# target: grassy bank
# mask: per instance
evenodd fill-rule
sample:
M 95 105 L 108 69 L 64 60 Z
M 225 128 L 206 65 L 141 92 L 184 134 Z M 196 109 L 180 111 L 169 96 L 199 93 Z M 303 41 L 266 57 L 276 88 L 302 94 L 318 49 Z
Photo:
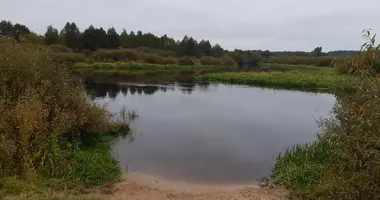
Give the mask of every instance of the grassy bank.
M 314 72 L 302 71 L 292 71 L 290 72 L 273 72 L 269 73 L 263 72 L 238 72 L 216 73 L 212 73 L 203 75 L 197 77 L 198 80 L 209 81 L 213 81 L 236 84 L 241 84 L 257 86 L 268 87 L 280 88 L 285 89 L 308 90 L 324 90 L 333 92 L 340 86 L 340 82 L 344 80 L 349 79 L 355 81 L 355 78 L 347 76 L 339 76 L 329 71 L 325 72 L 321 71 Z
M 114 63 L 77 63 L 72 66 L 74 74 L 86 80 L 95 81 L 103 81 L 112 82 L 127 81 L 151 83 L 158 83 L 176 81 L 182 81 L 193 80 L 195 76 L 213 72 L 230 71 L 232 68 L 217 66 L 205 66 L 183 65 L 164 65 L 150 64 L 131 62 L 118 62 Z
M 317 141 L 310 145 L 298 146 L 288 150 L 284 155 L 280 155 L 274 167 L 272 181 L 293 190 L 292 197 L 296 199 L 321 200 L 338 200 L 342 199 L 351 200 L 365 199 L 369 200 L 380 199 L 380 105 L 380 90 L 379 73 L 380 47 L 374 44 L 374 37 L 365 37 L 369 41 L 364 45 L 367 49 L 343 67 L 349 72 L 356 76 L 358 85 L 348 80 L 341 83 L 356 88 L 349 93 L 341 93 L 337 98 L 337 102 L 332 111 L 333 117 L 319 121 L 323 131 Z
M 109 70 L 116 71 L 195 71 L 203 70 L 229 69 L 226 67 L 217 66 L 195 65 L 167 65 L 153 64 L 134 62 L 116 62 L 112 63 L 100 62 L 96 62 L 94 63 L 76 63 L 73 65 L 73 69 L 76 70 L 92 70 L 99 71 L 103 70 L 105 71 Z
M 268 63 L 264 63 L 264 69 L 268 69 L 268 71 L 277 71 L 281 72 L 294 71 L 298 71 L 319 72 L 323 71 L 326 73 L 332 73 L 333 69 L 331 68 L 314 66 L 312 65 L 296 65 L 284 64 Z
M 121 172 L 118 163 L 109 151 L 112 140 L 120 135 L 129 135 L 128 116 L 123 112 L 124 118 L 116 117 L 101 106 L 90 102 L 80 81 L 70 75 L 70 72 L 53 57 L 49 56 L 49 50 L 42 47 L 29 44 L 22 44 L 8 39 L 0 40 L 0 109 L 0 114 L 3 118 L 0 122 L 0 196 L 12 199 L 51 199 L 57 194 L 76 192 L 82 188 L 88 188 L 119 179 Z

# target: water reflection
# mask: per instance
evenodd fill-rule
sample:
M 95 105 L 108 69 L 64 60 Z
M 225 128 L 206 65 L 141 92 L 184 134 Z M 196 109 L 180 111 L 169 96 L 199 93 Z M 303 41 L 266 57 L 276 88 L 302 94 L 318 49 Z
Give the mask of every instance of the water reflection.
M 93 100 L 96 98 L 103 98 L 108 97 L 114 100 L 120 92 L 123 96 L 132 95 L 152 95 L 158 91 L 162 92 L 173 91 L 178 88 L 182 93 L 187 94 L 191 94 L 197 85 L 201 91 L 206 91 L 210 85 L 210 83 L 198 83 L 193 82 L 181 83 L 175 83 L 160 85 L 141 84 L 125 83 L 124 84 L 108 83 L 86 82 L 85 87 L 87 93 Z
M 243 86 L 235 86 L 220 84 L 204 84 L 190 82 L 159 85 L 137 84 L 107 84 L 91 83 L 86 86 L 89 95 L 97 102 L 107 104 L 110 112 L 116 112 L 124 106 L 137 111 L 139 117 L 132 125 L 138 132 L 142 132 L 141 136 L 134 137 L 133 143 L 127 139 L 121 139 L 114 145 L 113 150 L 119 159 L 121 167 L 131 172 L 140 172 L 169 179 L 189 182 L 239 184 L 250 182 L 262 176 L 270 175 L 275 157 L 289 146 L 314 140 L 319 129 L 314 118 L 328 115 L 335 101 L 334 96 L 329 94 L 320 94 L 259 88 Z

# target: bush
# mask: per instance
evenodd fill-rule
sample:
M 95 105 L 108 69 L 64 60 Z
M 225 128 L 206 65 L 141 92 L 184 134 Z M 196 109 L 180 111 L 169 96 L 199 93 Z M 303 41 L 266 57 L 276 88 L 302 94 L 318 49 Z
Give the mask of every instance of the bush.
M 157 64 L 162 63 L 162 61 L 161 57 L 156 54 L 152 53 L 145 53 L 141 54 L 141 57 L 142 61 L 148 63 L 153 64 Z
M 65 52 L 73 52 L 72 49 L 71 49 L 68 47 L 64 45 L 58 44 L 53 44 L 48 46 L 51 51 L 54 52 L 58 53 Z
M 69 169 L 86 165 L 85 160 L 89 160 L 99 169 L 109 170 L 114 179 L 117 165 L 108 152 L 95 146 L 84 143 L 84 138 L 91 138 L 95 137 L 94 133 L 106 133 L 123 125 L 123 122 L 118 125 L 113 123 L 108 112 L 104 108 L 89 102 L 84 90 L 79 81 L 71 77 L 66 69 L 56 63 L 53 57 L 45 52 L 36 52 L 36 46 L 11 42 L 0 43 L 0 100 L 0 114 L 3 118 L 0 122 L 0 176 L 12 176 L 17 175 L 23 177 L 33 174 L 38 177 L 51 177 L 62 178 L 81 182 L 88 185 L 96 184 L 102 182 L 104 171 L 96 170 L 90 170 L 74 171 Z
M 341 199 L 351 200 L 362 199 L 380 199 L 380 150 L 380 87 L 378 81 L 379 78 L 377 69 L 378 48 L 374 44 L 374 38 L 368 37 L 370 43 L 365 43 L 366 51 L 347 64 L 348 71 L 361 78 L 360 84 L 356 85 L 354 90 L 348 91 L 345 93 L 339 93 L 336 104 L 333 110 L 334 117 L 322 120 L 321 124 L 325 132 L 318 140 L 315 145 L 303 148 L 298 148 L 291 152 L 280 157 L 276 163 L 274 171 L 274 181 L 295 190 L 294 194 L 302 199 L 314 199 L 318 200 Z M 341 84 L 352 86 L 351 82 Z
M 229 56 L 223 56 L 221 59 L 221 65 L 231 67 L 237 67 L 237 64 L 234 59 L 233 59 Z
M 170 65 L 174 65 L 178 64 L 178 62 L 177 58 L 173 57 L 166 57 L 161 59 L 161 63 L 158 64 Z
M 202 57 L 200 59 L 200 63 L 203 65 L 215 65 L 213 66 L 221 65 L 221 60 L 213 57 L 207 56 Z
M 183 56 L 185 57 L 181 57 L 179 61 L 179 65 L 195 65 L 195 63 L 193 59 L 192 59 L 188 56 Z
M 159 56 L 164 57 L 176 57 L 176 53 L 172 51 L 160 50 L 157 51 L 157 52 Z
M 336 60 L 332 57 L 329 57 L 325 56 L 323 57 L 317 57 L 315 64 L 317 66 L 322 66 L 326 67 L 331 66 L 334 60 Z
M 98 50 L 92 54 L 93 59 L 99 61 L 135 61 L 140 59 L 140 57 L 138 53 L 133 50 L 127 49 L 118 49 L 110 50 L 104 49 L 100 49 Z
M 67 52 L 57 53 L 46 52 L 41 54 L 49 57 L 55 61 L 59 63 L 70 63 L 68 64 L 79 62 L 83 62 L 87 60 L 87 58 L 84 54 L 78 53 L 71 53 Z

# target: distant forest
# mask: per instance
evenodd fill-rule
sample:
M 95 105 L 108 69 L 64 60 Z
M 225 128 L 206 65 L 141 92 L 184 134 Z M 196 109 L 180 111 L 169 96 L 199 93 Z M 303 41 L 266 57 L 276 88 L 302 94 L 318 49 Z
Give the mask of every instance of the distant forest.
M 74 22 L 68 22 L 60 31 L 52 26 L 48 26 L 44 35 L 38 35 L 32 32 L 29 28 L 24 25 L 17 23 L 13 25 L 10 21 L 4 20 L 0 22 L 0 35 L 17 38 L 26 37 L 30 40 L 39 43 L 48 45 L 57 44 L 62 44 L 76 51 L 86 50 L 95 51 L 99 49 L 133 48 L 144 47 L 157 50 L 163 50 L 175 52 L 176 56 L 187 56 L 196 57 L 207 56 L 220 57 L 228 51 L 218 44 L 211 44 L 209 40 L 203 39 L 198 41 L 191 37 L 185 35 L 181 41 L 172 38 L 166 35 L 161 36 L 157 36 L 151 33 L 143 33 L 141 30 L 136 32 L 132 31 L 128 32 L 125 28 L 120 34 L 113 27 L 106 30 L 102 28 L 97 28 L 91 25 L 82 32 Z M 349 51 L 345 50 L 337 51 L 333 51 L 326 53 L 322 52 L 322 47 L 316 47 L 313 51 L 309 52 L 301 51 L 277 51 L 271 52 L 268 50 L 251 50 L 250 52 L 258 52 L 262 57 L 267 58 L 270 56 L 349 56 L 357 54 L 359 51 Z M 238 52 L 243 50 L 235 49 Z

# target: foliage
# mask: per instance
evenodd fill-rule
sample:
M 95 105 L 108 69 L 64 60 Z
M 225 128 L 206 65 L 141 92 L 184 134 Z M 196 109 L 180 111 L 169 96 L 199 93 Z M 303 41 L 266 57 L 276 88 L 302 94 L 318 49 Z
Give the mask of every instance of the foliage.
M 47 27 L 47 30 L 44 36 L 44 41 L 46 45 L 50 45 L 57 44 L 61 43 L 59 35 L 58 30 L 54 28 L 51 25 Z
M 98 50 L 92 54 L 92 58 L 94 58 L 94 60 L 101 61 L 135 61 L 140 59 L 140 55 L 135 51 L 130 49 L 122 49 L 112 50 L 104 49 L 100 49 Z
M 116 31 L 115 28 L 111 27 L 113 28 L 108 29 L 107 33 L 107 37 L 108 41 L 107 40 L 108 46 L 108 48 L 114 49 L 119 47 L 120 46 L 120 42 L 119 35 Z
M 235 49 L 234 51 L 229 53 L 229 56 L 234 59 L 237 64 L 239 68 L 244 69 L 253 69 L 261 67 L 263 59 L 263 58 L 258 52 L 250 51 L 246 51 Z
M 178 64 L 178 59 L 174 57 L 165 57 L 161 59 L 160 58 L 160 63 L 157 64 L 170 65 L 174 65 Z
M 181 71 L 192 70 L 190 71 L 199 70 L 211 70 L 224 69 L 221 67 L 208 66 L 186 65 L 180 65 L 174 64 L 176 65 L 158 64 L 146 64 L 131 62 L 117 62 L 115 63 L 77 63 L 73 65 L 73 69 L 76 70 L 107 70 L 130 71 L 154 71 L 152 70 L 161 71 L 165 70 L 168 71 Z
M 322 47 L 317 47 L 311 52 L 311 56 L 312 55 L 316 57 L 318 57 L 322 56 L 323 52 L 322 51 Z
M 380 199 L 380 134 L 379 136 L 380 124 L 380 87 L 376 60 L 378 53 L 375 46 L 375 37 L 371 37 L 369 31 L 364 34 L 368 42 L 364 43 L 365 51 L 348 64 L 348 69 L 353 69 L 352 71 L 360 81 L 356 82 L 355 89 L 347 93 L 339 93 L 336 104 L 333 110 L 333 117 L 321 120 L 320 123 L 323 127 L 324 133 L 312 146 L 308 146 L 304 148 L 297 148 L 283 156 L 279 157 L 274 170 L 274 180 L 283 185 L 295 189 L 294 195 L 299 198 L 306 199 L 345 199 L 349 200 L 364 199 Z M 352 87 L 351 81 L 346 82 L 340 84 L 348 84 Z M 301 173 L 301 177 L 297 174 Z
M 70 23 L 68 21 L 62 30 L 61 29 L 60 36 L 66 46 L 72 49 L 77 49 L 81 46 L 80 42 L 81 38 L 81 34 L 79 29 L 74 22 Z
M 19 42 L 24 43 L 28 43 L 37 45 L 41 45 L 44 44 L 43 37 L 40 36 L 34 33 L 28 33 L 30 34 L 26 34 L 21 36 L 20 35 Z
M 329 143 L 325 142 L 318 141 L 308 145 L 298 145 L 294 146 L 286 151 L 283 155 L 279 155 L 274 169 L 273 170 L 272 181 L 277 184 L 290 188 L 291 187 L 303 187 L 304 189 L 316 184 L 319 184 L 324 177 L 327 169 L 327 164 L 331 162 L 331 155 L 329 151 L 330 148 Z
M 195 62 L 194 61 L 191 57 L 187 56 L 183 56 L 185 57 L 181 57 L 179 61 L 179 65 L 195 65 Z
M 326 56 L 315 57 L 315 56 L 271 56 L 267 61 L 267 62 L 272 63 L 282 64 L 301 65 L 307 65 L 326 66 L 330 66 L 331 62 L 336 59 L 334 57 Z
M 162 59 L 158 54 L 152 53 L 144 53 L 140 55 L 141 59 L 144 63 L 157 64 L 162 63 Z
M 73 52 L 72 49 L 71 49 L 64 45 L 58 44 L 53 44 L 48 46 L 51 51 L 56 53 L 65 52 Z
M 46 53 L 41 53 L 42 55 L 50 57 L 52 60 L 58 63 L 63 64 L 70 64 L 74 63 L 87 61 L 88 59 L 85 55 L 80 53 L 66 52 L 57 53 L 45 52 Z
M 336 67 L 339 73 L 344 74 L 358 75 L 364 72 L 377 74 L 380 73 L 380 45 L 375 45 L 375 43 L 376 35 L 371 35 L 371 34 L 370 30 L 364 30 L 363 33 L 363 38 L 367 41 L 363 44 L 362 49 L 364 48 L 367 50 L 361 52 L 356 56 L 352 57 L 348 62 L 344 63 L 337 63 Z
M 231 67 L 236 67 L 237 65 L 237 64 L 234 59 L 233 59 L 229 56 L 226 55 L 222 57 L 221 60 L 221 65 Z
M 25 25 L 19 24 L 18 23 L 14 25 L 9 21 L 2 20 L 1 22 L 0 20 L 0 36 L 6 36 L 16 38 L 14 39 L 19 40 L 20 36 L 27 35 L 31 33 L 31 31 Z
M 216 81 L 238 84 L 254 85 L 256 86 L 271 87 L 288 89 L 317 90 L 326 90 L 330 92 L 334 92 L 338 89 L 345 89 L 338 85 L 340 79 L 348 79 L 353 82 L 357 81 L 353 78 L 344 76 L 341 77 L 328 71 L 321 70 L 323 71 L 300 71 L 278 72 L 273 72 L 269 73 L 263 72 L 231 72 L 221 73 L 207 74 L 197 77 L 197 78 L 201 80 Z
M 100 135 L 112 132 L 117 134 L 121 130 L 129 130 L 127 124 L 115 122 L 104 108 L 89 102 L 79 81 L 71 77 L 64 67 L 58 64 L 48 51 L 31 44 L 19 44 L 13 41 L 1 42 L 0 55 L 0 95 L 0 115 L 4 117 L 0 122 L 0 177 L 16 175 L 23 178 L 56 178 L 81 183 L 87 186 L 97 185 L 118 177 L 120 170 L 114 159 L 108 151 L 109 140 L 95 141 Z M 90 143 L 85 141 L 91 140 L 96 142 Z
M 200 63 L 203 65 L 213 65 L 218 66 L 216 65 L 221 65 L 221 60 L 213 57 L 207 56 L 202 57 L 200 59 Z

